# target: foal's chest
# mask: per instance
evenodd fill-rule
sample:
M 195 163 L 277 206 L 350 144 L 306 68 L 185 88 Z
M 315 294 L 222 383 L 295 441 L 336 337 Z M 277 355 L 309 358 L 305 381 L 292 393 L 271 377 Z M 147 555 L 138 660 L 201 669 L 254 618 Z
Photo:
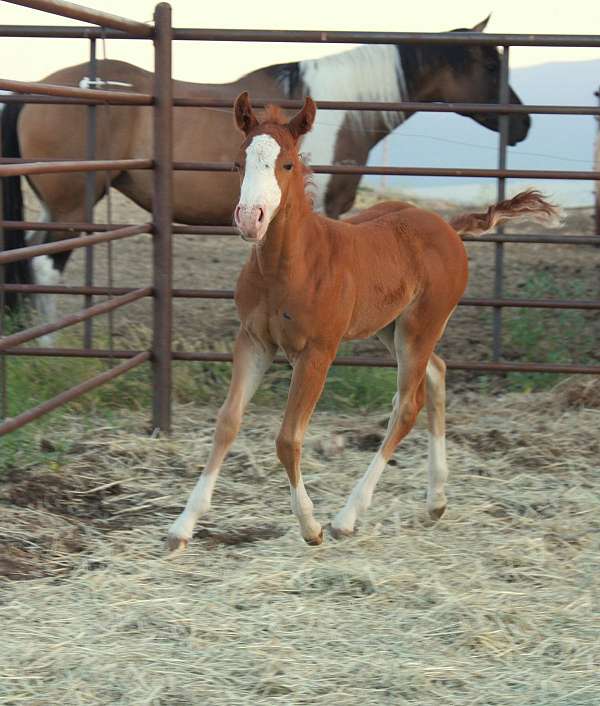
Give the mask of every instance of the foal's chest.
M 271 339 L 284 351 L 290 361 L 305 348 L 308 339 L 307 330 L 304 321 L 305 315 L 288 305 L 282 304 L 269 312 L 268 317 L 268 328 Z

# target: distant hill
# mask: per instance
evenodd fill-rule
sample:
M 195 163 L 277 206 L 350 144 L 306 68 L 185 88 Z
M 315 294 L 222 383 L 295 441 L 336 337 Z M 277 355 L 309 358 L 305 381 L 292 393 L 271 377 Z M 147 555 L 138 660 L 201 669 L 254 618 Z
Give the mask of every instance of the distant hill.
M 482 127 L 470 119 L 452 114 L 421 114 L 414 115 L 388 138 L 388 164 L 411 166 L 493 168 L 497 166 L 498 135 Z M 593 147 L 598 125 L 592 116 L 577 116 L 533 115 L 529 137 L 517 146 L 509 148 L 508 167 L 519 169 L 543 169 L 590 170 L 593 165 Z M 600 85 L 600 60 L 547 64 L 515 69 L 511 72 L 511 84 L 525 104 L 598 105 L 594 93 Z M 387 179 L 387 188 L 412 192 L 416 195 L 466 201 L 486 199 L 495 195 L 495 181 L 486 179 L 392 177 Z M 543 180 L 533 183 L 564 205 L 577 206 L 592 204 L 593 181 L 575 182 Z M 372 152 L 369 164 L 384 164 L 384 155 L 381 143 Z M 365 177 L 365 184 L 375 188 L 383 187 L 382 177 Z M 513 190 L 526 185 L 520 180 L 510 180 L 508 189 Z

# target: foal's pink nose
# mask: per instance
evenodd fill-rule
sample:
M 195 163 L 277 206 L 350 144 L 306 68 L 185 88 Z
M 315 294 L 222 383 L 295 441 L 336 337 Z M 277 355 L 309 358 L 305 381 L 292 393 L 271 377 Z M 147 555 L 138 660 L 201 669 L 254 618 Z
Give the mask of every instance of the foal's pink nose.
M 237 205 L 234 215 L 236 225 L 240 230 L 244 236 L 255 239 L 261 236 L 264 228 L 265 217 L 266 209 L 262 206 L 253 206 L 249 207 Z

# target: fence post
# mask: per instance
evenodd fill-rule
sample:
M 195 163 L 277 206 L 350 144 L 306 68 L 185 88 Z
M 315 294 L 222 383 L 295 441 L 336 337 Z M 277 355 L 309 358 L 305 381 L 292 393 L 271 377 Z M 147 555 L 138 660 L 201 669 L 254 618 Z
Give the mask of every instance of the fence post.
M 155 64 L 154 104 L 153 111 L 154 151 L 153 234 L 154 295 L 152 357 L 153 383 L 153 428 L 167 433 L 171 430 L 172 356 L 172 107 L 173 103 L 171 65 L 172 36 L 171 7 L 166 2 L 156 5 L 154 16 L 155 30 L 154 36 Z
M 596 180 L 594 185 L 595 199 L 595 235 L 600 236 L 600 181 Z M 595 147 L 594 163 L 593 170 L 596 171 L 600 171 L 600 115 L 596 115 L 596 121 L 597 127 Z M 598 99 L 598 104 L 600 107 L 600 87 L 594 94 Z
M 6 360 L 4 352 L 0 350 L 0 423 L 4 421 L 8 414 L 7 385 Z M 4 289 L 5 279 L 5 266 L 0 263 L 0 338 L 4 335 L 5 317 L 5 293 Z M 0 214 L 4 213 L 3 205 L 4 201 L 4 197 L 3 192 L 6 179 L 0 178 Z M 0 225 L 0 253 L 4 252 L 5 248 L 5 230 L 3 225 Z
M 96 119 L 97 109 L 95 105 L 91 105 L 87 107 L 86 136 L 86 160 L 96 159 Z M 93 222 L 96 187 L 96 172 L 88 172 L 85 176 L 85 192 L 84 221 Z M 88 287 L 93 286 L 94 274 L 94 247 L 86 247 L 85 252 L 85 270 L 84 285 Z M 96 87 L 95 82 L 97 78 L 96 45 L 96 39 L 90 38 L 89 77 L 92 87 Z M 84 348 L 90 350 L 93 346 L 93 322 L 90 318 L 84 325 Z M 85 307 L 89 309 L 94 303 L 94 295 L 85 295 Z
M 504 243 L 498 242 L 495 246 L 494 281 L 494 298 L 502 298 L 503 294 L 504 260 Z M 507 149 L 509 125 L 509 116 L 502 113 L 499 117 L 499 152 L 498 169 L 506 169 L 507 163 Z M 493 307 L 493 353 L 492 358 L 494 362 L 498 362 L 502 355 L 502 307 Z M 499 98 L 499 103 L 508 103 L 510 98 L 509 91 L 509 46 L 504 46 L 501 62 L 500 91 Z M 497 177 L 497 202 L 506 199 L 506 186 L 504 177 Z M 499 234 L 503 233 L 503 229 L 501 225 L 496 229 Z

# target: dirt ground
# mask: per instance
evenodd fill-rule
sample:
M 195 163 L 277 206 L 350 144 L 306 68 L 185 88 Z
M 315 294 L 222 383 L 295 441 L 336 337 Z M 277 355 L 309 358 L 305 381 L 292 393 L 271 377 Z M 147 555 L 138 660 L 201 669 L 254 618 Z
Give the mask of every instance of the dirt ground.
M 168 559 L 163 545 L 167 528 L 180 510 L 207 456 L 217 408 L 181 405 L 175 409 L 176 430 L 172 438 L 148 438 L 146 414 L 115 414 L 108 423 L 71 416 L 32 441 L 48 452 L 68 445 L 69 453 L 37 466 L 13 469 L 0 479 L 0 703 L 7 706 L 118 706 L 357 705 L 597 706 L 599 699 L 600 629 L 598 484 L 600 380 L 571 378 L 549 393 L 483 396 L 453 373 L 448 408 L 449 510 L 436 525 L 425 516 L 426 435 L 422 424 L 403 442 L 377 488 L 373 505 L 353 538 L 312 548 L 303 544 L 289 506 L 289 489 L 273 448 L 281 412 L 252 407 L 217 487 L 212 511 L 200 524 L 187 553 Z M 339 509 L 381 440 L 387 409 L 378 414 L 344 415 L 318 410 L 308 434 L 303 463 L 305 482 L 320 521 L 326 524 Z M 506 296 L 599 298 L 600 251 L 590 246 L 506 245 Z M 176 287 L 232 288 L 248 247 L 237 238 L 175 236 Z M 232 302 L 177 300 L 174 346 L 189 350 L 229 350 L 238 324 Z M 439 350 L 449 359 L 489 359 L 491 318 L 483 309 L 462 307 L 453 319 Z M 550 346 L 561 344 L 561 355 L 597 361 L 600 322 L 596 312 L 572 320 L 551 312 L 542 324 Z M 151 249 L 146 235 L 112 245 L 114 286 L 140 286 L 150 282 Z M 115 347 L 142 347 L 149 336 L 150 308 L 144 301 L 115 315 Z M 472 275 L 467 296 L 491 296 L 494 245 L 468 244 Z M 507 325 L 506 358 L 527 360 L 530 323 L 520 329 Z M 141 222 L 148 216 L 123 198 L 113 195 L 114 221 Z M 561 232 L 591 233 L 591 210 L 570 210 Z M 78 250 L 67 267 L 66 283 L 81 284 L 83 253 Z M 98 247 L 96 284 L 107 284 L 107 247 Z M 79 309 L 81 299 L 61 297 L 60 312 Z M 376 343 L 356 343 L 356 352 L 380 352 Z M 105 323 L 97 326 L 99 340 L 105 336 Z M 101 203 L 95 218 L 106 220 Z M 446 213 L 448 204 L 432 204 Z
M 505 245 L 505 296 L 519 298 L 553 298 L 600 299 L 600 249 L 593 246 L 520 244 Z M 236 237 L 175 235 L 175 287 L 233 289 L 242 265 L 248 255 L 248 245 Z M 231 350 L 238 322 L 233 301 L 176 299 L 174 307 L 175 314 L 174 331 L 176 348 L 183 350 Z M 491 356 L 492 318 L 490 309 L 477 307 L 460 307 L 455 314 L 439 347 L 439 352 L 449 360 L 489 360 Z M 547 359 L 565 362 L 598 362 L 600 358 L 596 341 L 600 339 L 600 319 L 596 311 L 576 313 L 577 320 L 572 325 L 576 330 L 586 329 L 584 338 L 568 330 L 565 336 L 565 315 L 559 311 L 538 311 L 533 313 L 552 337 L 559 338 L 560 351 Z M 151 283 L 151 248 L 149 236 L 142 235 L 112 244 L 113 280 L 114 286 L 140 286 Z M 133 304 L 114 314 L 115 348 L 141 345 L 148 340 L 151 317 L 150 303 L 146 301 Z M 470 279 L 466 297 L 493 296 L 494 243 L 469 243 Z M 505 310 L 504 356 L 509 360 L 539 360 L 539 341 L 533 351 L 528 348 L 528 341 L 514 335 L 510 322 L 521 310 Z M 562 227 L 548 233 L 592 234 L 592 208 L 567 210 Z M 112 222 L 146 222 L 147 213 L 113 190 L 112 197 Z M 74 285 L 84 283 L 84 250 L 74 252 L 67 266 L 65 283 Z M 96 284 L 105 286 L 110 280 L 108 273 L 108 245 L 96 246 Z M 347 353 L 385 353 L 376 339 L 349 344 Z M 81 297 L 58 297 L 59 310 L 64 313 L 77 310 L 84 304 Z M 446 215 L 457 212 L 456 206 L 443 202 L 422 202 L 423 206 Z M 381 197 L 372 192 L 362 191 L 357 207 L 364 207 Z M 522 224 L 506 232 L 542 232 L 541 226 Z M 96 220 L 107 221 L 106 199 L 96 207 Z M 101 340 L 106 335 L 106 322 L 98 321 L 95 325 Z M 35 218 L 35 206 L 29 198 L 28 216 Z M 466 376 L 454 372 L 452 380 L 463 382 Z
M 59 461 L 31 468 L 16 468 L 0 480 L 0 703 L 6 706 L 124 706 L 273 705 L 389 705 L 596 706 L 600 701 L 600 596 L 597 578 L 600 567 L 600 532 L 598 483 L 600 380 L 571 380 L 553 392 L 492 398 L 467 392 L 450 396 L 448 417 L 449 509 L 443 520 L 433 525 L 424 513 L 426 436 L 422 426 L 406 439 L 378 485 L 373 504 L 353 538 L 312 548 L 303 544 L 289 506 L 289 489 L 272 447 L 280 414 L 253 408 L 221 476 L 211 512 L 201 523 L 186 554 L 165 558 L 164 538 L 208 453 L 216 409 L 185 406 L 176 409 L 177 431 L 171 439 L 144 436 L 145 417 L 129 413 L 100 428 L 73 416 L 34 441 L 48 451 L 68 438 L 71 451 Z M 318 412 L 310 428 L 304 460 L 305 481 L 321 522 L 329 522 L 366 466 L 383 432 L 383 415 L 343 416 Z

